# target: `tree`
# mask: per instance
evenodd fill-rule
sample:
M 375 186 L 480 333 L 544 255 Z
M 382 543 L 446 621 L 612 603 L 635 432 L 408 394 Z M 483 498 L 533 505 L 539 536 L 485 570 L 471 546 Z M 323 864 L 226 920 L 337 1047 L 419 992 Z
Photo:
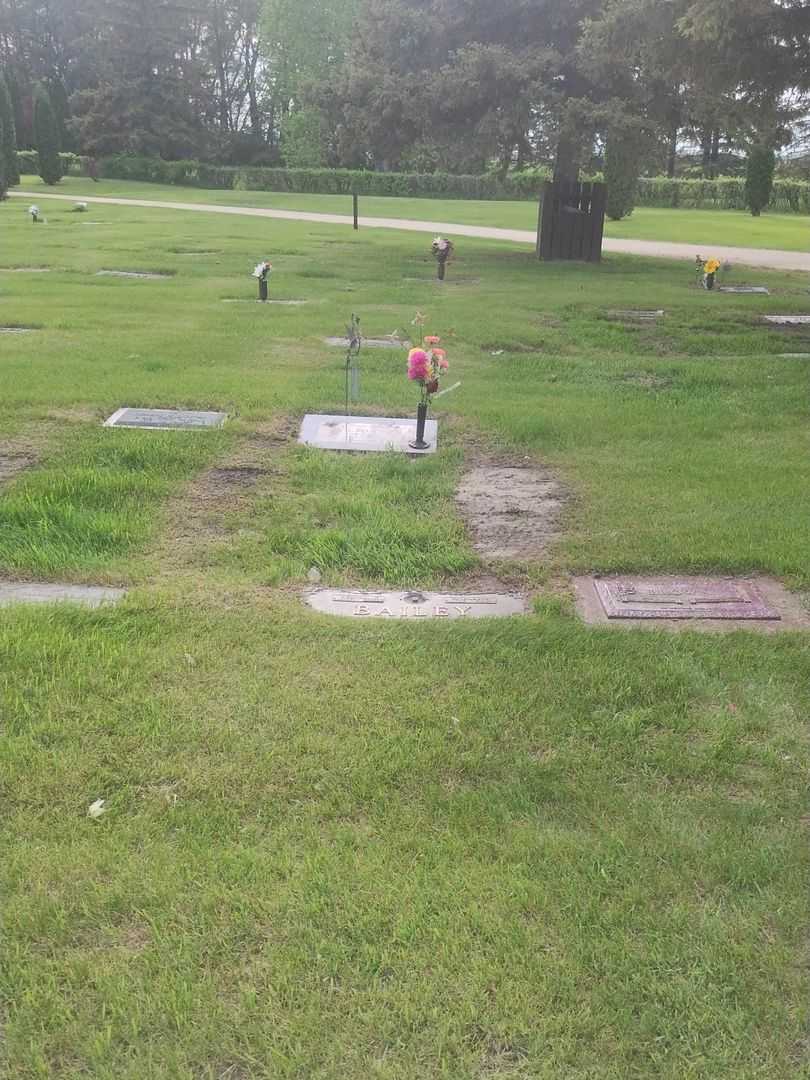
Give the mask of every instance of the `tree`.
M 767 207 L 770 201 L 772 192 L 775 164 L 775 154 L 772 148 L 766 145 L 759 144 L 751 147 L 748 154 L 746 164 L 745 194 L 746 202 L 753 216 L 758 217 L 763 209 Z
M 615 126 L 608 133 L 605 156 L 604 176 L 607 187 L 606 213 L 611 220 L 620 220 L 631 215 L 635 205 L 639 171 L 639 139 L 637 133 L 627 128 Z
M 39 161 L 39 174 L 45 183 L 49 185 L 55 184 L 63 177 L 59 152 L 59 143 L 56 119 L 47 89 L 43 84 L 39 84 L 35 91 L 34 106 L 34 132 Z
M 6 199 L 7 195 L 8 186 L 6 174 L 6 163 L 4 155 L 0 152 L 0 200 Z M 5 129 L 4 122 L 4 117 L 0 114 L 0 144 L 3 141 Z
M 19 184 L 20 178 L 16 148 L 16 135 L 13 105 L 3 73 L 0 70 L 0 123 L 2 127 L 2 138 L 0 138 L 0 165 L 3 169 L 4 176 L 7 187 Z

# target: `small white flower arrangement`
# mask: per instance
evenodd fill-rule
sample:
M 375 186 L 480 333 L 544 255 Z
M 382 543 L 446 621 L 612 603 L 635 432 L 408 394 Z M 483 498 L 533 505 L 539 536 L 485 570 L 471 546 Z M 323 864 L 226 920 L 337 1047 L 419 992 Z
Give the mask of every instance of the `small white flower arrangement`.
M 258 262 L 251 275 L 260 280 L 266 280 L 268 276 L 272 273 L 272 264 L 266 260 Z
M 40 212 L 39 207 L 32 203 L 28 210 L 33 222 L 36 223 L 39 221 L 39 216 Z
M 80 213 L 87 212 L 88 208 L 88 204 L 83 201 L 77 201 L 74 206 L 74 212 Z

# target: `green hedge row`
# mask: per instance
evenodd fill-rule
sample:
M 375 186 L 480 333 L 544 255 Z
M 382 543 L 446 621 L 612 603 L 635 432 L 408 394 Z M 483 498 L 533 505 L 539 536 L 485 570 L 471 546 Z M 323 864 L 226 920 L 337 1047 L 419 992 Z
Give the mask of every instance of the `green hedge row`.
M 724 177 L 713 180 L 693 179 L 670 179 L 665 177 L 641 178 L 638 185 L 637 205 L 655 207 L 676 207 L 710 209 L 746 209 L 744 177 Z M 769 209 L 785 212 L 810 213 L 810 182 L 799 180 L 777 179 L 774 183 Z
M 544 169 L 535 169 L 502 177 L 493 174 L 467 175 L 376 172 L 366 170 L 242 167 L 211 165 L 192 160 L 174 161 L 128 155 L 104 158 L 99 167 L 100 175 L 110 178 L 217 189 L 348 195 L 354 192 L 362 195 L 491 200 L 526 200 L 538 198 L 549 173 Z M 655 177 L 639 179 L 636 203 L 640 206 L 746 210 L 743 178 L 726 177 L 712 180 Z M 775 181 L 769 210 L 810 214 L 810 181 L 781 179 Z M 70 175 L 86 175 L 88 159 L 72 154 L 62 154 L 65 172 Z M 21 172 L 37 172 L 36 151 L 20 151 Z
M 101 175 L 110 178 L 149 181 L 159 183 L 226 189 L 325 194 L 346 194 L 467 199 L 525 199 L 537 197 L 547 176 L 542 173 L 513 174 L 503 179 L 494 175 L 469 176 L 438 173 L 431 174 L 387 173 L 366 170 L 242 167 L 208 165 L 195 161 L 169 161 L 125 155 L 103 159 L 100 166 Z

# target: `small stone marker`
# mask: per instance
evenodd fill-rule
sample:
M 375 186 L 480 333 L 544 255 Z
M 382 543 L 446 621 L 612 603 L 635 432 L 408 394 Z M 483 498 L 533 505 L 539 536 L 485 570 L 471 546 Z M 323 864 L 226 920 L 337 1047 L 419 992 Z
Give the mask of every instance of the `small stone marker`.
M 307 414 L 303 420 L 298 439 L 300 443 L 327 450 L 340 450 L 360 452 L 382 452 L 392 450 L 405 452 L 409 454 L 425 454 L 435 452 L 437 441 L 437 421 L 429 418 L 426 423 L 426 438 L 430 444 L 426 450 L 413 450 L 409 444 L 416 438 L 416 418 L 392 418 Z
M 34 327 L 28 327 L 6 326 L 0 326 L 0 333 L 11 334 L 22 334 L 34 332 Z
M 397 349 L 410 348 L 410 342 L 394 338 L 371 338 L 363 337 L 361 345 L 365 348 L 384 348 Z M 328 337 L 324 339 L 324 343 L 330 346 L 348 349 L 350 343 L 348 338 L 344 337 Z
M 810 353 L 783 353 L 779 354 L 780 358 L 810 358 Z
M 770 315 L 763 316 L 763 320 L 768 323 L 775 325 L 786 326 L 810 324 L 810 315 Z
M 189 411 L 158 409 L 142 409 L 125 407 L 118 410 L 104 422 L 104 426 L 109 427 L 143 428 L 147 429 L 170 430 L 174 429 L 189 430 L 221 427 L 227 418 L 227 414 L 222 412 L 202 411 Z
M 50 268 L 42 267 L 5 267 L 0 268 L 0 272 L 9 273 L 46 273 L 51 272 Z
M 720 286 L 717 291 L 724 293 L 737 294 L 755 294 L 770 295 L 769 289 L 763 286 L 741 285 L 734 286 L 730 285 Z
M 114 270 L 101 270 L 96 272 L 96 276 L 109 276 L 157 280 L 165 280 L 171 278 L 173 275 L 167 273 L 155 272 L 145 272 Z
M 595 579 L 594 584 L 597 594 L 608 619 L 688 619 L 779 620 L 781 615 L 768 606 L 754 584 L 748 581 L 699 577 L 679 578 L 638 578 L 626 576 L 622 577 Z
M 0 583 L 0 607 L 19 603 L 34 604 L 65 602 L 75 603 L 94 608 L 104 604 L 117 602 L 126 595 L 126 590 L 118 588 L 47 583 Z
M 366 592 L 366 591 L 318 589 L 305 594 L 305 600 L 309 606 L 322 613 L 355 618 L 411 619 L 434 618 L 454 619 L 463 618 L 480 618 L 526 614 L 526 602 L 522 596 L 514 594 L 451 594 L 414 591 Z
M 257 299 L 233 298 L 223 298 L 221 302 L 232 304 L 253 304 L 291 306 L 300 306 L 308 303 L 308 300 L 300 299 L 269 299 L 265 301 L 261 301 Z
M 608 314 L 610 318 L 648 322 L 652 322 L 664 316 L 665 312 L 662 308 L 654 310 L 610 310 Z

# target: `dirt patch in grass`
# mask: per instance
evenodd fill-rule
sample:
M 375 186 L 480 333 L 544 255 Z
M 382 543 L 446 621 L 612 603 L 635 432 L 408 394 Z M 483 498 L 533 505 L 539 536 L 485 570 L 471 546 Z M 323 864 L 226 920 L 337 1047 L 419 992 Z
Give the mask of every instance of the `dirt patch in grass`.
M 36 462 L 36 458 L 32 456 L 22 453 L 4 453 L 0 446 L 0 485 L 2 485 L 24 470 L 33 466 Z
M 567 497 L 566 489 L 550 472 L 534 464 L 480 463 L 463 477 L 456 494 L 457 505 L 471 533 L 475 550 L 484 557 L 502 559 L 527 559 L 543 555 L 558 534 L 561 513 Z
M 649 390 L 660 390 L 670 388 L 673 384 L 673 379 L 645 372 L 628 372 L 621 376 L 621 381 L 625 384 Z
M 42 457 L 53 430 L 50 424 L 41 423 L 22 434 L 4 439 L 0 438 L 0 487 L 4 486 L 22 472 L 37 465 Z
M 160 545 L 160 562 L 165 571 L 170 574 L 173 568 L 188 563 L 188 554 L 209 544 L 220 542 L 231 534 L 226 524 L 226 516 L 246 510 L 255 489 L 275 473 L 273 458 L 275 453 L 293 437 L 296 429 L 291 420 L 284 420 L 259 426 L 254 432 L 246 436 L 226 458 L 198 475 L 169 505 L 168 526 Z

